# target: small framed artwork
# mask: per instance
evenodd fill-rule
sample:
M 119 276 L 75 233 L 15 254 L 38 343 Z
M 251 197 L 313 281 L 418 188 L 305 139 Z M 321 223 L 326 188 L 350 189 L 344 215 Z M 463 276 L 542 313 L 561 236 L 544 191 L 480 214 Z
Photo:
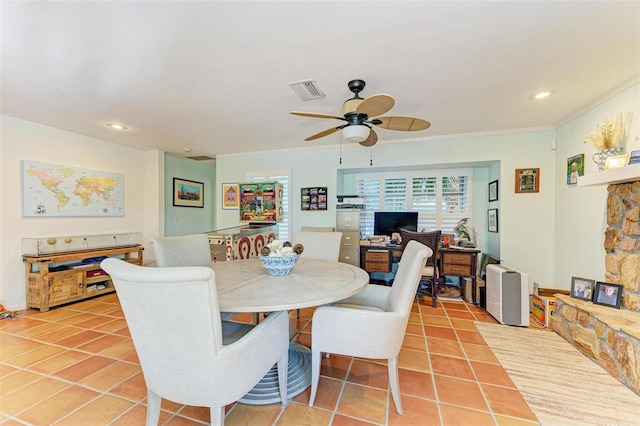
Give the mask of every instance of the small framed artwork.
M 521 169 L 515 169 L 515 193 L 535 193 L 539 192 L 540 172 L 540 168 L 525 168 Z
M 584 175 L 584 154 L 580 154 L 567 158 L 567 184 L 570 185 L 577 184 L 577 178 Z
M 239 183 L 223 183 L 221 192 L 222 196 L 222 209 L 229 209 L 227 210 L 239 209 Z
M 489 202 L 496 201 L 498 200 L 498 188 L 499 188 L 498 184 L 498 180 L 495 180 L 489 183 L 488 191 L 489 197 Z
M 309 211 L 327 210 L 327 187 L 310 187 L 308 188 L 301 188 L 301 210 L 311 210 Z
M 640 163 L 640 150 L 632 150 L 629 154 L 629 159 L 628 157 L 627 165 Z
M 204 183 L 177 178 L 173 178 L 173 206 L 204 208 Z
M 622 155 L 618 155 L 607 157 L 604 167 L 604 170 L 623 167 L 627 165 L 629 154 L 620 154 Z
M 590 301 L 592 301 L 593 297 L 595 284 L 595 280 L 591 280 L 583 278 L 576 277 L 572 277 L 571 284 L 571 288 L 570 297 Z
M 602 282 L 597 282 L 595 292 L 595 296 L 593 300 L 594 303 L 611 307 L 619 309 L 621 302 L 623 286 L 618 284 L 613 284 Z
M 498 231 L 498 209 L 489 209 L 488 212 L 488 231 L 491 232 L 497 233 Z

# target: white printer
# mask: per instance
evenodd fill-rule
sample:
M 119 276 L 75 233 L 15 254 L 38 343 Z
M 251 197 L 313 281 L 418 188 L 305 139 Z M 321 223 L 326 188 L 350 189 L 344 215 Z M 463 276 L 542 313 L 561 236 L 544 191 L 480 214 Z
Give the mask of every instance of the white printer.
M 352 209 L 354 208 L 363 209 L 365 202 L 364 198 L 357 195 L 337 195 L 337 202 L 336 209 Z

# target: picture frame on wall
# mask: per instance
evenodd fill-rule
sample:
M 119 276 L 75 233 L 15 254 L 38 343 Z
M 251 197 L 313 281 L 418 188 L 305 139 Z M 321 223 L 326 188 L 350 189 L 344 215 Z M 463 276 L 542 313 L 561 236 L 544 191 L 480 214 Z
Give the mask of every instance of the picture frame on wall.
M 301 188 L 301 210 L 306 211 L 312 211 L 327 210 L 327 187 L 307 187 L 305 188 Z
M 597 282 L 593 302 L 600 305 L 603 305 L 619 309 L 620 307 L 622 296 L 623 286 L 618 284 L 614 284 L 602 282 Z
M 522 168 L 520 169 L 515 169 L 515 193 L 539 193 L 540 172 L 540 168 Z
M 498 180 L 493 180 L 495 181 L 490 182 L 488 188 L 488 193 L 489 197 L 488 201 L 490 202 L 497 201 L 498 199 L 498 191 L 499 187 Z
M 204 183 L 173 177 L 173 206 L 203 208 L 204 206 Z
M 573 185 L 577 184 L 578 177 L 583 176 L 584 174 L 584 154 L 578 154 L 567 159 L 567 185 Z
M 239 183 L 223 183 L 221 192 L 222 204 L 222 209 L 227 210 L 234 210 L 239 209 L 239 202 L 240 198 L 239 193 Z
M 488 212 L 488 231 L 491 232 L 497 233 L 498 231 L 498 209 L 489 209 Z
M 571 286 L 570 297 L 588 301 L 592 301 L 594 292 L 595 285 L 596 281 L 594 280 L 577 277 L 572 277 L 571 282 Z

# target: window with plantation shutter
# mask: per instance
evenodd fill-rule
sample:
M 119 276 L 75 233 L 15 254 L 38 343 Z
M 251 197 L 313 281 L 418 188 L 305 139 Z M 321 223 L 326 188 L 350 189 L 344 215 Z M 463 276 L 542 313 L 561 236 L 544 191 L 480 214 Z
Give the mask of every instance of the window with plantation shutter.
M 458 221 L 466 217 L 471 217 L 471 185 L 472 169 L 462 169 L 460 170 L 433 170 L 381 173 L 363 173 L 356 176 L 359 195 L 365 199 L 365 206 L 360 215 L 360 221 L 363 237 L 373 236 L 374 218 L 374 211 L 419 211 L 418 230 L 440 230 L 444 233 L 453 233 L 453 229 Z
M 291 170 L 286 170 L 284 171 L 273 171 L 251 172 L 247 172 L 245 175 L 247 182 L 272 182 L 277 181 L 283 185 L 283 197 L 282 201 L 283 209 L 283 217 L 282 222 L 278 223 L 279 227 L 279 239 L 284 240 L 292 241 L 290 229 L 289 217 L 290 205 L 290 192 Z

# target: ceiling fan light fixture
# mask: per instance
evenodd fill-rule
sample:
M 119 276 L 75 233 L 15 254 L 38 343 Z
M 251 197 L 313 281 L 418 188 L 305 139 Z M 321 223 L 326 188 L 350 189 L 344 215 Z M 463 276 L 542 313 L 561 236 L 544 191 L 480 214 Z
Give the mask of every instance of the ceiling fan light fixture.
M 347 141 L 352 142 L 358 143 L 363 141 L 368 138 L 370 133 L 370 128 L 365 125 L 356 124 L 358 125 L 348 125 L 342 129 L 342 135 Z

